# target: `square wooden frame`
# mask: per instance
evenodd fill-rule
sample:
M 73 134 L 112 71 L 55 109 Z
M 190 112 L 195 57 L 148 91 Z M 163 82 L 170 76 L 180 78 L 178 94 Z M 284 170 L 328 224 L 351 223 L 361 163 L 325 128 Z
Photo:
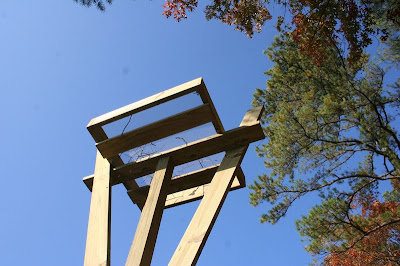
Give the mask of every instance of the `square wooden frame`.
M 93 119 L 88 123 L 88 129 L 95 141 L 98 151 L 96 161 L 95 174 L 87 177 L 83 181 L 92 192 L 84 266 L 97 265 L 110 265 L 111 191 L 112 186 L 121 183 L 125 186 L 132 201 L 138 205 L 142 212 L 127 260 L 126 265 L 150 265 L 159 228 L 164 209 L 203 198 L 172 258 L 169 265 L 195 265 L 210 233 L 228 192 L 245 186 L 245 177 L 240 165 L 249 144 L 265 137 L 259 121 L 263 108 L 257 107 L 247 112 L 238 128 L 225 131 L 202 79 L 199 78 Z M 197 92 L 204 103 L 199 106 L 109 139 L 101 126 L 190 93 Z M 119 155 L 120 153 L 198 126 L 212 121 L 217 134 L 132 162 L 124 164 Z M 175 166 L 199 159 L 222 151 L 226 152 L 221 164 L 205 168 L 172 178 L 172 173 Z M 154 172 L 150 186 L 139 187 L 134 179 Z

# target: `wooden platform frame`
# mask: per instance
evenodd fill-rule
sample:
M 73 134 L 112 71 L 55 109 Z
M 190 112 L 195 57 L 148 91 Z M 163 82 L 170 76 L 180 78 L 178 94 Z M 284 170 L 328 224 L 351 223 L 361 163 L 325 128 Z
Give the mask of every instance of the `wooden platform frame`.
M 123 183 L 130 198 L 142 211 L 127 260 L 125 265 L 150 265 L 164 209 L 173 207 L 196 200 L 202 200 L 172 258 L 169 265 L 195 265 L 226 197 L 229 191 L 245 187 L 245 177 L 240 165 L 249 144 L 265 137 L 259 121 L 264 108 L 258 107 L 247 111 L 239 127 L 231 130 L 225 131 L 206 88 L 203 80 L 199 78 L 98 117 L 91 120 L 87 127 L 95 142 L 98 150 L 94 175 L 87 176 L 82 180 L 92 193 L 84 265 L 110 265 L 111 189 L 113 185 Z M 107 124 L 193 92 L 198 92 L 204 104 L 112 138 L 108 138 L 102 127 Z M 120 157 L 120 153 L 210 122 L 218 134 L 159 153 L 137 161 L 125 164 Z M 173 167 L 221 152 L 226 153 L 220 164 L 205 168 L 172 178 Z M 135 179 L 153 173 L 154 175 L 149 186 L 139 187 Z

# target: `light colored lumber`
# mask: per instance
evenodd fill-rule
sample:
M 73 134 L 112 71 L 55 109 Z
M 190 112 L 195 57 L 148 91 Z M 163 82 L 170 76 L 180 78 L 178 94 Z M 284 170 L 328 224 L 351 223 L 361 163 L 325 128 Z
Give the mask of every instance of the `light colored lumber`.
M 125 187 L 127 191 L 134 190 L 138 188 L 140 188 L 139 187 L 134 179 L 130 180 L 127 180 L 123 182 L 123 184 Z M 90 175 L 85 177 L 84 177 L 82 181 L 83 181 L 87 188 L 92 192 L 93 180 L 94 175 Z M 119 156 L 111 157 L 117 162 L 118 162 L 118 159 L 122 161 Z M 140 204 L 133 202 L 136 204 L 137 204 L 140 209 L 142 209 L 144 203 L 138 203 Z M 121 163 L 116 163 L 116 167 L 117 166 L 123 165 L 123 162 Z
M 115 156 L 114 156 L 107 160 L 111 163 L 111 165 L 114 167 L 120 166 L 124 165 L 124 163 L 120 157 L 121 156 L 117 155 Z M 123 182 L 123 184 L 127 190 L 130 190 L 135 189 L 139 187 L 134 179 L 133 180 L 131 179 L 132 180 L 127 180 Z
M 258 122 L 250 126 L 242 127 L 227 131 L 222 134 L 218 134 L 174 148 L 151 156 L 116 168 L 113 171 L 120 175 L 112 181 L 119 183 L 131 179 L 147 175 L 154 171 L 154 165 L 160 157 L 169 156 L 173 158 L 175 166 L 203 158 L 204 157 L 231 149 L 238 146 L 246 145 L 252 142 L 265 138 L 265 136 L 259 123 Z
M 209 103 L 210 105 L 210 107 L 214 115 L 214 120 L 212 121 L 217 133 L 222 133 L 225 131 L 222 123 L 216 110 L 212 100 L 205 85 L 204 80 L 201 80 L 201 84 L 200 88 L 202 88 L 197 92 L 199 93 L 201 98 L 204 103 Z
M 112 172 L 112 185 L 113 185 L 147 175 L 152 173 L 159 158 L 166 156 L 173 157 L 175 166 L 203 158 L 204 157 L 231 149 L 238 146 L 248 145 L 249 143 L 266 138 L 259 123 L 257 121 L 251 125 L 241 127 L 227 131 L 222 134 L 218 134 L 174 148 L 131 163 L 114 168 Z M 90 177 L 84 181 L 85 183 L 90 184 Z
M 96 144 L 97 148 L 105 158 L 109 158 L 118 154 L 143 145 L 190 129 L 207 123 L 212 121 L 214 117 L 209 104 L 204 104 L 202 105 L 161 120 L 112 138 L 108 139 Z
M 197 191 L 203 191 L 204 189 L 199 187 L 204 185 L 204 188 L 207 188 L 218 168 L 219 164 L 205 168 L 172 178 L 167 190 L 168 194 L 166 204 L 166 208 L 172 207 L 178 205 L 195 200 L 202 198 L 203 194 L 198 194 Z M 144 186 L 134 190 L 131 190 L 127 192 L 133 202 L 137 204 L 143 204 L 148 196 L 149 186 Z M 239 176 L 235 179 L 238 185 L 234 187 L 232 186 L 231 190 L 240 188 L 246 186 L 239 183 Z M 242 175 L 243 173 L 239 167 L 235 174 Z M 196 197 L 192 197 L 191 195 L 196 195 Z
M 202 199 L 208 190 L 210 186 L 210 183 L 199 186 L 171 194 L 168 195 L 166 201 L 165 205 L 165 209 L 173 207 L 191 202 Z M 238 177 L 234 177 L 234 179 L 231 186 L 229 191 L 231 191 L 239 189 L 245 187 L 240 184 Z
M 90 129 L 93 130 L 90 132 L 96 142 L 100 142 L 105 140 L 108 138 L 101 126 Z M 108 159 L 108 160 L 114 168 L 115 167 L 119 166 L 124 165 L 124 163 L 121 158 L 117 155 Z M 124 185 L 127 190 L 130 190 L 138 188 L 138 186 L 135 180 L 128 180 L 124 182 Z M 90 179 L 84 179 L 85 184 L 91 191 L 91 189 L 93 182 L 93 174 Z
M 171 179 L 173 170 L 173 166 L 169 157 L 163 157 L 158 161 L 155 173 L 151 183 L 148 197 L 144 206 L 142 212 L 136 231 L 132 245 L 126 262 L 126 266 L 141 266 L 150 265 L 162 216 L 167 194 L 167 187 Z
M 245 127 L 250 126 L 258 122 L 263 114 L 264 108 L 263 106 L 257 106 L 247 111 L 244 117 L 241 122 L 240 126 L 238 127 Z
M 135 181 L 134 179 L 130 180 L 127 180 L 124 182 L 123 183 L 127 191 L 132 190 L 139 188 L 139 187 Z M 94 174 L 93 174 L 83 178 L 82 180 L 86 186 L 90 191 L 92 191 L 93 181 Z M 119 156 L 116 156 L 111 158 L 112 162 L 110 162 L 112 166 L 119 166 L 124 165 L 123 161 L 122 160 Z
M 170 266 L 186 265 L 195 265 L 199 257 L 218 215 L 233 181 L 233 176 L 241 162 L 249 145 L 244 145 L 232 149 L 227 152 L 211 182 L 207 192 L 206 192 L 187 229 L 172 257 L 169 263 Z M 256 107 L 246 113 L 241 123 L 239 128 L 246 127 L 253 124 L 260 119 L 263 111 L 263 107 Z
M 205 244 L 229 190 L 233 181 L 233 176 L 237 168 L 240 164 L 248 146 L 244 146 L 227 151 L 227 152 L 218 169 L 210 185 L 193 217 L 172 258 L 169 263 L 169 265 L 195 265 Z
M 173 177 L 167 188 L 167 194 L 173 193 L 193 187 L 208 183 L 210 182 L 217 169 L 220 164 L 194 171 L 186 174 Z M 127 192 L 129 196 L 134 203 L 145 202 L 149 191 L 150 186 L 143 186 L 136 189 L 128 191 Z
M 91 120 L 87 126 L 90 132 L 90 128 L 107 124 L 133 114 L 155 106 L 168 101 L 190 93 L 198 90 L 202 83 L 202 78 L 198 78 L 188 82 L 164 91 L 141 100 L 120 108 L 95 118 Z
M 110 251 L 111 207 L 111 196 L 110 173 L 111 168 L 109 162 L 101 156 L 100 152 L 97 152 L 95 171 L 93 182 L 92 194 L 90 208 L 88 227 L 86 245 L 84 264 L 86 266 L 106 266 L 110 265 Z

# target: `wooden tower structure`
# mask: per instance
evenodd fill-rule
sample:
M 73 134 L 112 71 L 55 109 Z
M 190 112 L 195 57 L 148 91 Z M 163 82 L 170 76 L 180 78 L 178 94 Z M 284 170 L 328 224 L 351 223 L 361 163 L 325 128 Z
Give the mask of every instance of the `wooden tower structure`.
M 125 265 L 150 265 L 162 216 L 164 209 L 200 199 L 202 200 L 168 265 L 195 265 L 204 246 L 225 199 L 229 191 L 245 187 L 245 177 L 240 165 L 249 144 L 265 138 L 259 120 L 263 110 L 261 106 L 250 110 L 245 115 L 239 127 L 225 131 L 202 79 L 198 78 L 95 118 L 86 126 L 96 143 L 97 153 L 94 174 L 83 179 L 88 189 L 92 192 L 88 225 L 84 266 L 110 265 L 111 186 L 123 183 L 130 198 L 142 211 L 130 251 Z M 108 137 L 103 127 L 106 125 L 181 97 L 194 92 L 201 98 L 202 103 L 198 106 L 112 137 Z M 121 153 L 141 146 L 211 122 L 217 134 L 130 162 L 124 162 L 121 158 Z M 222 163 L 171 178 L 174 167 L 225 151 Z M 135 179 L 154 173 L 150 185 L 139 187 Z M 201 186 L 203 189 L 192 190 Z

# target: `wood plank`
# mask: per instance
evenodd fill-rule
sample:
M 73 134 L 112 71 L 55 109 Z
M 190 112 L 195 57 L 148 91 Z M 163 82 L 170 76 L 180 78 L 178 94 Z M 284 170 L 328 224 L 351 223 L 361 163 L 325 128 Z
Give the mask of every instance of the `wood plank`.
M 237 167 L 239 166 L 247 149 L 248 145 L 244 146 L 227 151 L 227 152 L 218 169 L 210 185 L 192 219 L 174 254 L 168 265 L 195 265 L 197 261 L 209 235 L 233 181 L 233 177 Z
M 264 111 L 264 107 L 262 106 L 257 106 L 247 111 L 244 117 L 241 122 L 240 126 L 238 127 L 243 127 L 250 126 L 254 124 L 258 121 L 259 121 Z
M 167 188 L 167 194 L 175 193 L 175 192 L 208 183 L 210 182 L 217 169 L 220 164 L 216 165 L 205 168 L 186 174 L 173 177 Z M 145 202 L 149 191 L 150 186 L 144 186 L 137 189 L 128 191 L 127 190 L 128 195 L 134 203 Z
M 241 187 L 246 187 L 246 185 L 245 176 L 241 167 L 238 167 L 237 172 L 236 170 L 235 174 L 237 177 L 239 184 L 240 182 Z
M 169 157 L 162 157 L 157 164 L 156 170 L 150 186 L 149 195 L 144 206 L 136 231 L 134 238 L 126 263 L 127 266 L 141 266 L 150 265 L 162 216 L 167 194 L 167 187 L 171 179 L 173 170 L 173 166 Z
M 167 189 L 167 193 L 168 193 L 166 206 L 167 206 L 168 200 L 172 198 L 178 198 L 183 201 L 185 201 L 185 196 L 186 194 L 190 195 L 192 190 L 197 190 L 198 187 L 203 185 L 207 186 L 211 181 L 219 166 L 219 164 L 205 168 L 186 174 L 174 177 L 169 185 Z M 144 203 L 147 197 L 149 189 L 149 186 L 144 186 L 134 190 L 131 190 L 127 192 L 132 201 L 137 204 Z M 238 176 L 237 181 L 239 185 L 233 189 L 237 189 L 243 187 L 239 182 Z M 243 173 L 239 167 L 237 170 L 237 172 Z M 202 197 L 202 194 L 201 197 L 197 197 L 195 200 Z M 184 191 L 186 193 L 178 193 Z
M 143 176 L 150 174 L 154 172 L 155 166 L 160 157 L 169 156 L 174 159 L 174 164 L 178 165 L 190 162 L 208 156 L 234 148 L 234 147 L 246 145 L 252 142 L 266 138 L 258 121 L 255 124 L 230 130 L 222 134 L 218 134 L 193 142 L 178 147 L 170 150 L 153 155 L 151 157 L 142 159 L 113 169 L 112 174 L 112 185 L 114 185 Z M 90 183 L 90 179 L 86 179 L 85 183 Z
M 113 180 L 113 184 L 122 182 L 133 178 L 137 178 L 152 173 L 154 170 L 154 166 L 160 157 L 167 156 L 174 158 L 175 165 L 179 165 L 203 158 L 204 157 L 231 149 L 238 146 L 246 145 L 252 142 L 265 138 L 265 136 L 259 123 L 257 123 L 251 126 L 241 127 L 227 131 L 222 134 L 218 134 L 196 141 L 178 147 L 170 150 L 153 155 L 147 158 L 118 167 L 114 169 L 116 176 Z
M 204 103 L 209 103 L 213 114 L 214 114 L 213 124 L 215 129 L 217 133 L 222 133 L 225 131 L 222 123 L 216 110 L 212 100 L 205 85 L 204 80 L 201 80 L 201 85 L 199 90 L 198 91 L 203 102 Z
M 120 157 L 121 156 L 117 155 L 115 156 L 114 156 L 107 160 L 111 163 L 111 165 L 114 167 L 120 166 L 124 165 L 124 163 Z M 133 179 L 134 180 L 130 179 L 132 180 L 127 180 L 123 182 L 123 184 L 127 190 L 130 190 L 135 189 L 139 187 L 135 180 Z M 137 206 L 141 207 L 140 205 Z
M 209 184 L 205 184 L 198 187 L 193 188 L 171 194 L 168 195 L 166 201 L 165 205 L 165 209 L 166 209 L 184 204 L 198 200 L 202 199 L 208 190 L 210 186 L 210 182 Z M 243 188 L 243 187 L 240 183 L 237 177 L 234 177 L 231 187 L 229 191 L 237 190 L 238 189 Z
M 109 158 L 118 154 L 143 145 L 181 132 L 207 123 L 213 121 L 213 114 L 210 108 L 210 104 L 207 103 L 178 114 L 172 116 L 139 128 L 121 135 L 108 139 L 96 144 L 97 148 L 105 158 Z
M 93 127 L 91 132 L 90 132 L 96 142 L 100 142 L 105 140 L 108 138 L 101 126 L 97 126 L 99 127 Z M 108 160 L 114 168 L 115 167 L 119 166 L 124 165 L 124 163 L 120 157 L 120 156 L 116 155 L 108 159 Z M 127 190 L 130 190 L 138 188 L 138 186 L 135 180 L 128 180 L 124 182 L 124 185 Z M 84 179 L 85 184 L 89 189 L 91 192 L 91 188 L 93 183 L 93 176 L 92 174 L 91 179 Z
M 101 126 L 96 126 L 98 127 L 92 127 L 89 129 L 88 129 L 90 134 L 91 134 L 96 143 L 100 142 L 104 140 L 108 139 L 108 137 L 105 132 Z
M 233 176 L 241 162 L 248 147 L 248 145 L 242 145 L 244 146 L 234 148 L 226 152 L 226 154 L 221 163 L 209 186 L 208 190 L 205 194 L 186 231 L 173 255 L 172 259 L 170 260 L 169 265 L 195 265 L 199 257 L 218 215 L 233 181 Z M 263 107 L 259 107 L 248 111 L 241 122 L 240 127 L 246 127 L 253 124 L 260 119 L 263 111 Z
M 84 263 L 85 266 L 99 265 L 106 266 L 110 265 L 110 246 L 111 212 L 111 194 L 110 175 L 111 167 L 109 162 L 101 156 L 100 152 L 97 152 L 95 171 L 91 200 L 87 236 Z
M 90 132 L 90 128 L 97 126 L 102 126 L 125 117 L 144 110 L 155 106 L 165 102 L 171 100 L 198 90 L 202 83 L 202 78 L 198 78 L 188 82 L 164 91 L 141 100 L 133 103 L 97 117 L 91 120 L 87 126 Z

